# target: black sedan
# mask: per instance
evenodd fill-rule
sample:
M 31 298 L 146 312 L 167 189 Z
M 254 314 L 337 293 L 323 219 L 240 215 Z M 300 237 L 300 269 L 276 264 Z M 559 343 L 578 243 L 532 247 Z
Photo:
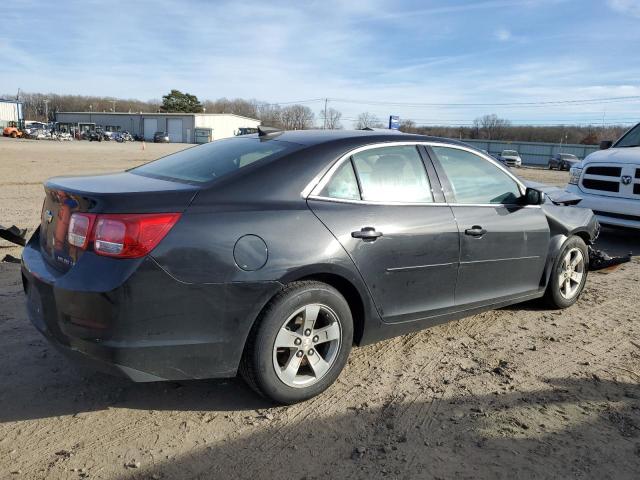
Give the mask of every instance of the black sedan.
M 557 153 L 549 160 L 548 165 L 549 170 L 555 169 L 560 170 L 570 170 L 574 166 L 580 162 L 580 161 L 574 154 Z
M 41 224 L 23 251 L 22 273 L 31 321 L 54 345 L 67 354 L 100 368 L 139 381 L 198 379 L 242 375 L 255 390 L 278 403 L 293 403 L 317 395 L 334 382 L 345 364 L 353 343 L 359 346 L 510 304 L 543 297 L 552 308 L 565 308 L 575 303 L 587 280 L 589 245 L 599 228 L 591 210 L 558 205 L 538 189 L 528 188 L 500 163 L 461 142 L 425 136 L 358 131 L 308 131 L 280 132 L 261 129 L 259 134 L 237 137 L 190 148 L 120 174 L 52 178 L 46 182 Z
M 166 132 L 159 131 L 154 133 L 153 139 L 154 143 L 170 143 L 170 138 L 167 132 Z

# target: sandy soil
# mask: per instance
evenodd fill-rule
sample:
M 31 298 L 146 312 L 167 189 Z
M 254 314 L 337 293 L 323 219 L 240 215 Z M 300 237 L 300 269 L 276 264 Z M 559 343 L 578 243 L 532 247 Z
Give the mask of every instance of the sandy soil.
M 51 479 L 300 478 L 638 478 L 640 456 L 640 263 L 637 259 L 610 274 L 591 273 L 586 290 L 576 305 L 558 313 L 530 303 L 490 312 L 355 350 L 338 382 L 324 394 L 308 402 L 287 408 L 272 406 L 255 396 L 240 380 L 137 384 L 79 369 L 57 353 L 29 324 L 25 312 L 18 264 L 0 264 L 0 478 Z M 124 169 L 173 150 L 176 145 L 148 145 L 144 152 L 138 144 L 29 142 L 0 140 L 0 223 L 33 226 L 38 222 L 42 194 L 41 181 L 51 175 Z M 621 251 L 640 247 L 640 236 L 628 231 L 604 230 L 602 241 Z M 517 172 L 530 179 L 563 185 L 568 174 L 524 169 Z M 0 253 L 20 254 L 18 249 L 1 244 Z

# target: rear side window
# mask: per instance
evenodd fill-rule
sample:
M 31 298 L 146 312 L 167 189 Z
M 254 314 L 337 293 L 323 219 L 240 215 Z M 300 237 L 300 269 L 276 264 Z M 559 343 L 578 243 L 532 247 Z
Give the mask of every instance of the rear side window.
M 196 183 L 204 183 L 221 178 L 240 169 L 259 161 L 276 159 L 301 148 L 301 145 L 275 140 L 263 141 L 257 138 L 234 138 L 216 141 L 200 146 L 192 147 L 130 170 L 133 173 Z
M 352 160 L 360 183 L 362 200 L 385 202 L 395 202 L 418 203 L 433 202 L 430 186 L 423 162 L 415 146 L 390 146 L 366 150 L 353 155 Z
M 320 193 L 321 196 L 326 197 L 340 199 L 357 200 L 361 199 L 356 178 L 351 161 L 345 161 L 336 171 Z
M 436 146 L 432 147 L 450 182 L 457 203 L 470 204 L 515 204 L 521 196 L 521 193 L 517 183 L 500 168 L 479 156 L 464 150 L 452 148 Z

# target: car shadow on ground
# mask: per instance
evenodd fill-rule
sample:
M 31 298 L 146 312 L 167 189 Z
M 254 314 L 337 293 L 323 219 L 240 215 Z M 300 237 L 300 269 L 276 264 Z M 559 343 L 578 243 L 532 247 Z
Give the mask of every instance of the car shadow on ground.
M 640 254 L 640 230 L 628 228 L 602 226 L 599 237 L 596 242 L 596 248 L 603 250 L 612 256 L 623 256 L 630 253 L 634 255 Z
M 115 377 L 81 368 L 61 356 L 45 344 L 36 340 L 29 345 L 36 345 L 40 354 L 25 368 L 19 365 L 2 365 L 5 372 L 2 379 L 2 391 L 0 395 L 0 423 L 23 420 L 53 417 L 118 408 L 149 410 L 204 411 L 208 412 L 253 410 L 273 406 L 270 402 L 263 399 L 250 389 L 240 379 L 204 380 L 173 382 L 134 383 L 124 378 Z
M 265 426 L 248 430 L 234 438 L 213 443 L 185 455 L 126 472 L 120 479 L 143 478 L 306 478 L 575 478 L 636 478 L 640 463 L 640 392 L 638 385 L 590 378 L 563 378 L 549 381 L 544 389 L 523 393 L 514 391 L 500 395 L 475 396 L 471 394 L 442 399 L 438 397 L 387 403 L 371 409 L 348 409 L 335 415 L 323 416 L 312 411 L 285 422 L 287 414 L 281 411 Z

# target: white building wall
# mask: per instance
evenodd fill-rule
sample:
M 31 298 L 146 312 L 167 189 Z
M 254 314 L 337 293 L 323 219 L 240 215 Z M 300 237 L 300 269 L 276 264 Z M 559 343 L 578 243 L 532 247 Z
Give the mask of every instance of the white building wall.
M 0 127 L 4 127 L 10 122 L 16 122 L 19 120 L 18 115 L 18 104 L 11 102 L 0 102 Z
M 217 140 L 234 136 L 239 128 L 243 127 L 250 128 L 255 128 L 260 125 L 260 121 L 258 120 L 231 114 L 205 114 L 201 115 L 195 114 L 195 128 L 210 128 L 213 130 L 212 135 L 212 140 Z
M 102 127 L 113 126 L 126 130 L 135 135 L 144 135 L 144 119 L 157 119 L 157 131 L 168 131 L 167 119 L 182 119 L 182 142 L 194 143 L 194 128 L 212 128 L 212 140 L 233 137 L 240 127 L 255 128 L 261 124 L 258 120 L 231 114 L 178 114 L 144 113 L 78 112 L 57 112 L 57 122 L 66 123 L 94 123 Z

